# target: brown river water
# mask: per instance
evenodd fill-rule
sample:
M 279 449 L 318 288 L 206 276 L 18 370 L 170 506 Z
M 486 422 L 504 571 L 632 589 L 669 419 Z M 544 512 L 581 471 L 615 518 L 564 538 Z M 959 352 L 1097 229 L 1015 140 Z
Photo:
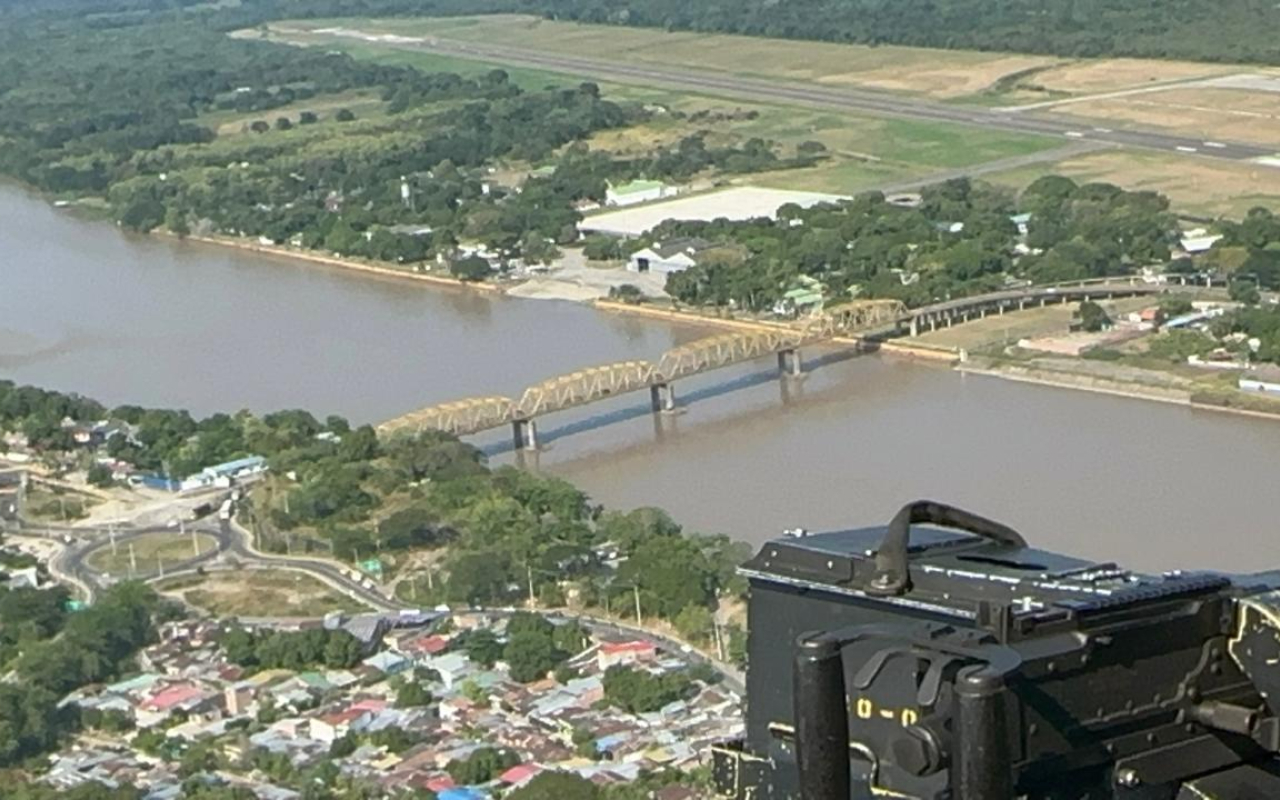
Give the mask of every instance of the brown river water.
M 1143 401 L 1014 383 L 887 358 L 806 352 L 813 368 L 800 381 L 780 382 L 771 359 L 735 367 L 678 384 L 679 412 L 655 420 L 642 393 L 539 420 L 544 450 L 526 466 L 565 476 L 609 506 L 661 505 L 691 529 L 723 532 L 756 544 L 794 526 L 816 530 L 885 522 L 904 501 L 924 497 L 952 502 L 1012 524 L 1037 545 L 1148 569 L 1209 568 L 1245 571 L 1280 568 L 1280 423 Z M 79 220 L 13 187 L 0 185 L 0 377 L 93 396 L 106 402 L 185 407 L 196 413 L 297 407 L 371 423 L 432 403 L 482 394 L 516 394 L 529 383 L 586 366 L 634 358 L 655 358 L 669 346 L 709 333 L 705 329 L 608 314 L 572 303 L 501 298 L 378 279 L 288 259 L 150 237 L 127 237 L 108 224 Z M 506 431 L 476 437 L 497 463 L 514 461 Z

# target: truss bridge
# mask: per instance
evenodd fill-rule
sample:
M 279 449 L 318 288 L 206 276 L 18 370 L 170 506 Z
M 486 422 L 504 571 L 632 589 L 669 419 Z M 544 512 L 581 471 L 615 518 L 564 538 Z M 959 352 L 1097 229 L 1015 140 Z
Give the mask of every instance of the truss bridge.
M 526 388 L 517 398 L 494 396 L 469 398 L 420 409 L 380 424 L 377 430 L 383 436 L 438 430 L 462 436 L 511 424 L 517 448 L 537 449 L 536 417 L 594 403 L 614 396 L 649 389 L 654 412 L 672 411 L 675 407 L 674 381 L 775 354 L 783 376 L 799 375 L 802 370 L 800 348 L 844 337 L 857 337 L 869 331 L 897 326 L 908 316 L 905 306 L 897 300 L 865 300 L 827 309 L 824 313 L 790 325 L 759 324 L 755 329 L 722 334 L 669 349 L 656 362 L 636 360 L 592 367 L 557 376 Z

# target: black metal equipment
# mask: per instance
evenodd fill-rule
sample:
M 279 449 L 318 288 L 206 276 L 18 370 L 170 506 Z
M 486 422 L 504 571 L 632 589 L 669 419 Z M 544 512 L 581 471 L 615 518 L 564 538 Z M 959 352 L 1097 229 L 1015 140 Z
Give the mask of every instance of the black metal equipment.
M 843 800 L 884 796 L 925 800 L 1280 800 L 1280 571 L 1246 576 L 1183 572 L 1148 575 L 1033 549 L 1011 528 L 949 506 L 923 501 L 906 505 L 885 528 L 806 535 L 800 530 L 765 545 L 742 569 L 750 582 L 746 739 L 714 748 L 713 765 L 719 791 L 739 800 Z

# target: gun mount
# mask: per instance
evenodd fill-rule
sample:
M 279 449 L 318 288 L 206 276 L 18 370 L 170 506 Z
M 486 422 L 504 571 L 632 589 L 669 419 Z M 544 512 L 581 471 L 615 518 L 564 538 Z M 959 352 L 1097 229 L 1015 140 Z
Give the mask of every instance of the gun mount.
M 1258 800 L 1280 796 L 1280 572 L 1241 577 L 1191 571 L 1149 575 L 1034 549 L 1009 527 L 946 505 L 922 501 L 905 506 L 885 528 L 789 536 L 768 543 L 741 569 L 750 582 L 746 739 L 713 750 L 714 773 L 721 792 L 741 800 L 841 800 L 884 796 L 922 800 Z

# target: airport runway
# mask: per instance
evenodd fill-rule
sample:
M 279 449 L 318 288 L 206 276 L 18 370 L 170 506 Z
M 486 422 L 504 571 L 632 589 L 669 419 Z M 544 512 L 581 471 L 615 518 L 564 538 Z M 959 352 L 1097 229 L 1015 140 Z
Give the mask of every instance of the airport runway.
M 1279 151 L 1245 143 L 1213 141 L 1149 130 L 1098 127 L 1094 122 L 1036 112 L 942 103 L 865 89 L 831 88 L 796 82 L 769 81 L 712 72 L 617 63 L 604 60 L 554 54 L 504 46 L 444 40 L 431 37 L 400 37 L 389 40 L 352 29 L 326 30 L 327 35 L 359 40 L 394 49 L 424 51 L 450 56 L 577 75 L 597 81 L 677 88 L 767 102 L 829 108 L 885 116 L 967 125 L 994 130 L 1058 137 L 1072 141 L 1133 147 L 1229 161 L 1248 161 L 1261 158 L 1276 158 L 1275 166 L 1280 167 Z

